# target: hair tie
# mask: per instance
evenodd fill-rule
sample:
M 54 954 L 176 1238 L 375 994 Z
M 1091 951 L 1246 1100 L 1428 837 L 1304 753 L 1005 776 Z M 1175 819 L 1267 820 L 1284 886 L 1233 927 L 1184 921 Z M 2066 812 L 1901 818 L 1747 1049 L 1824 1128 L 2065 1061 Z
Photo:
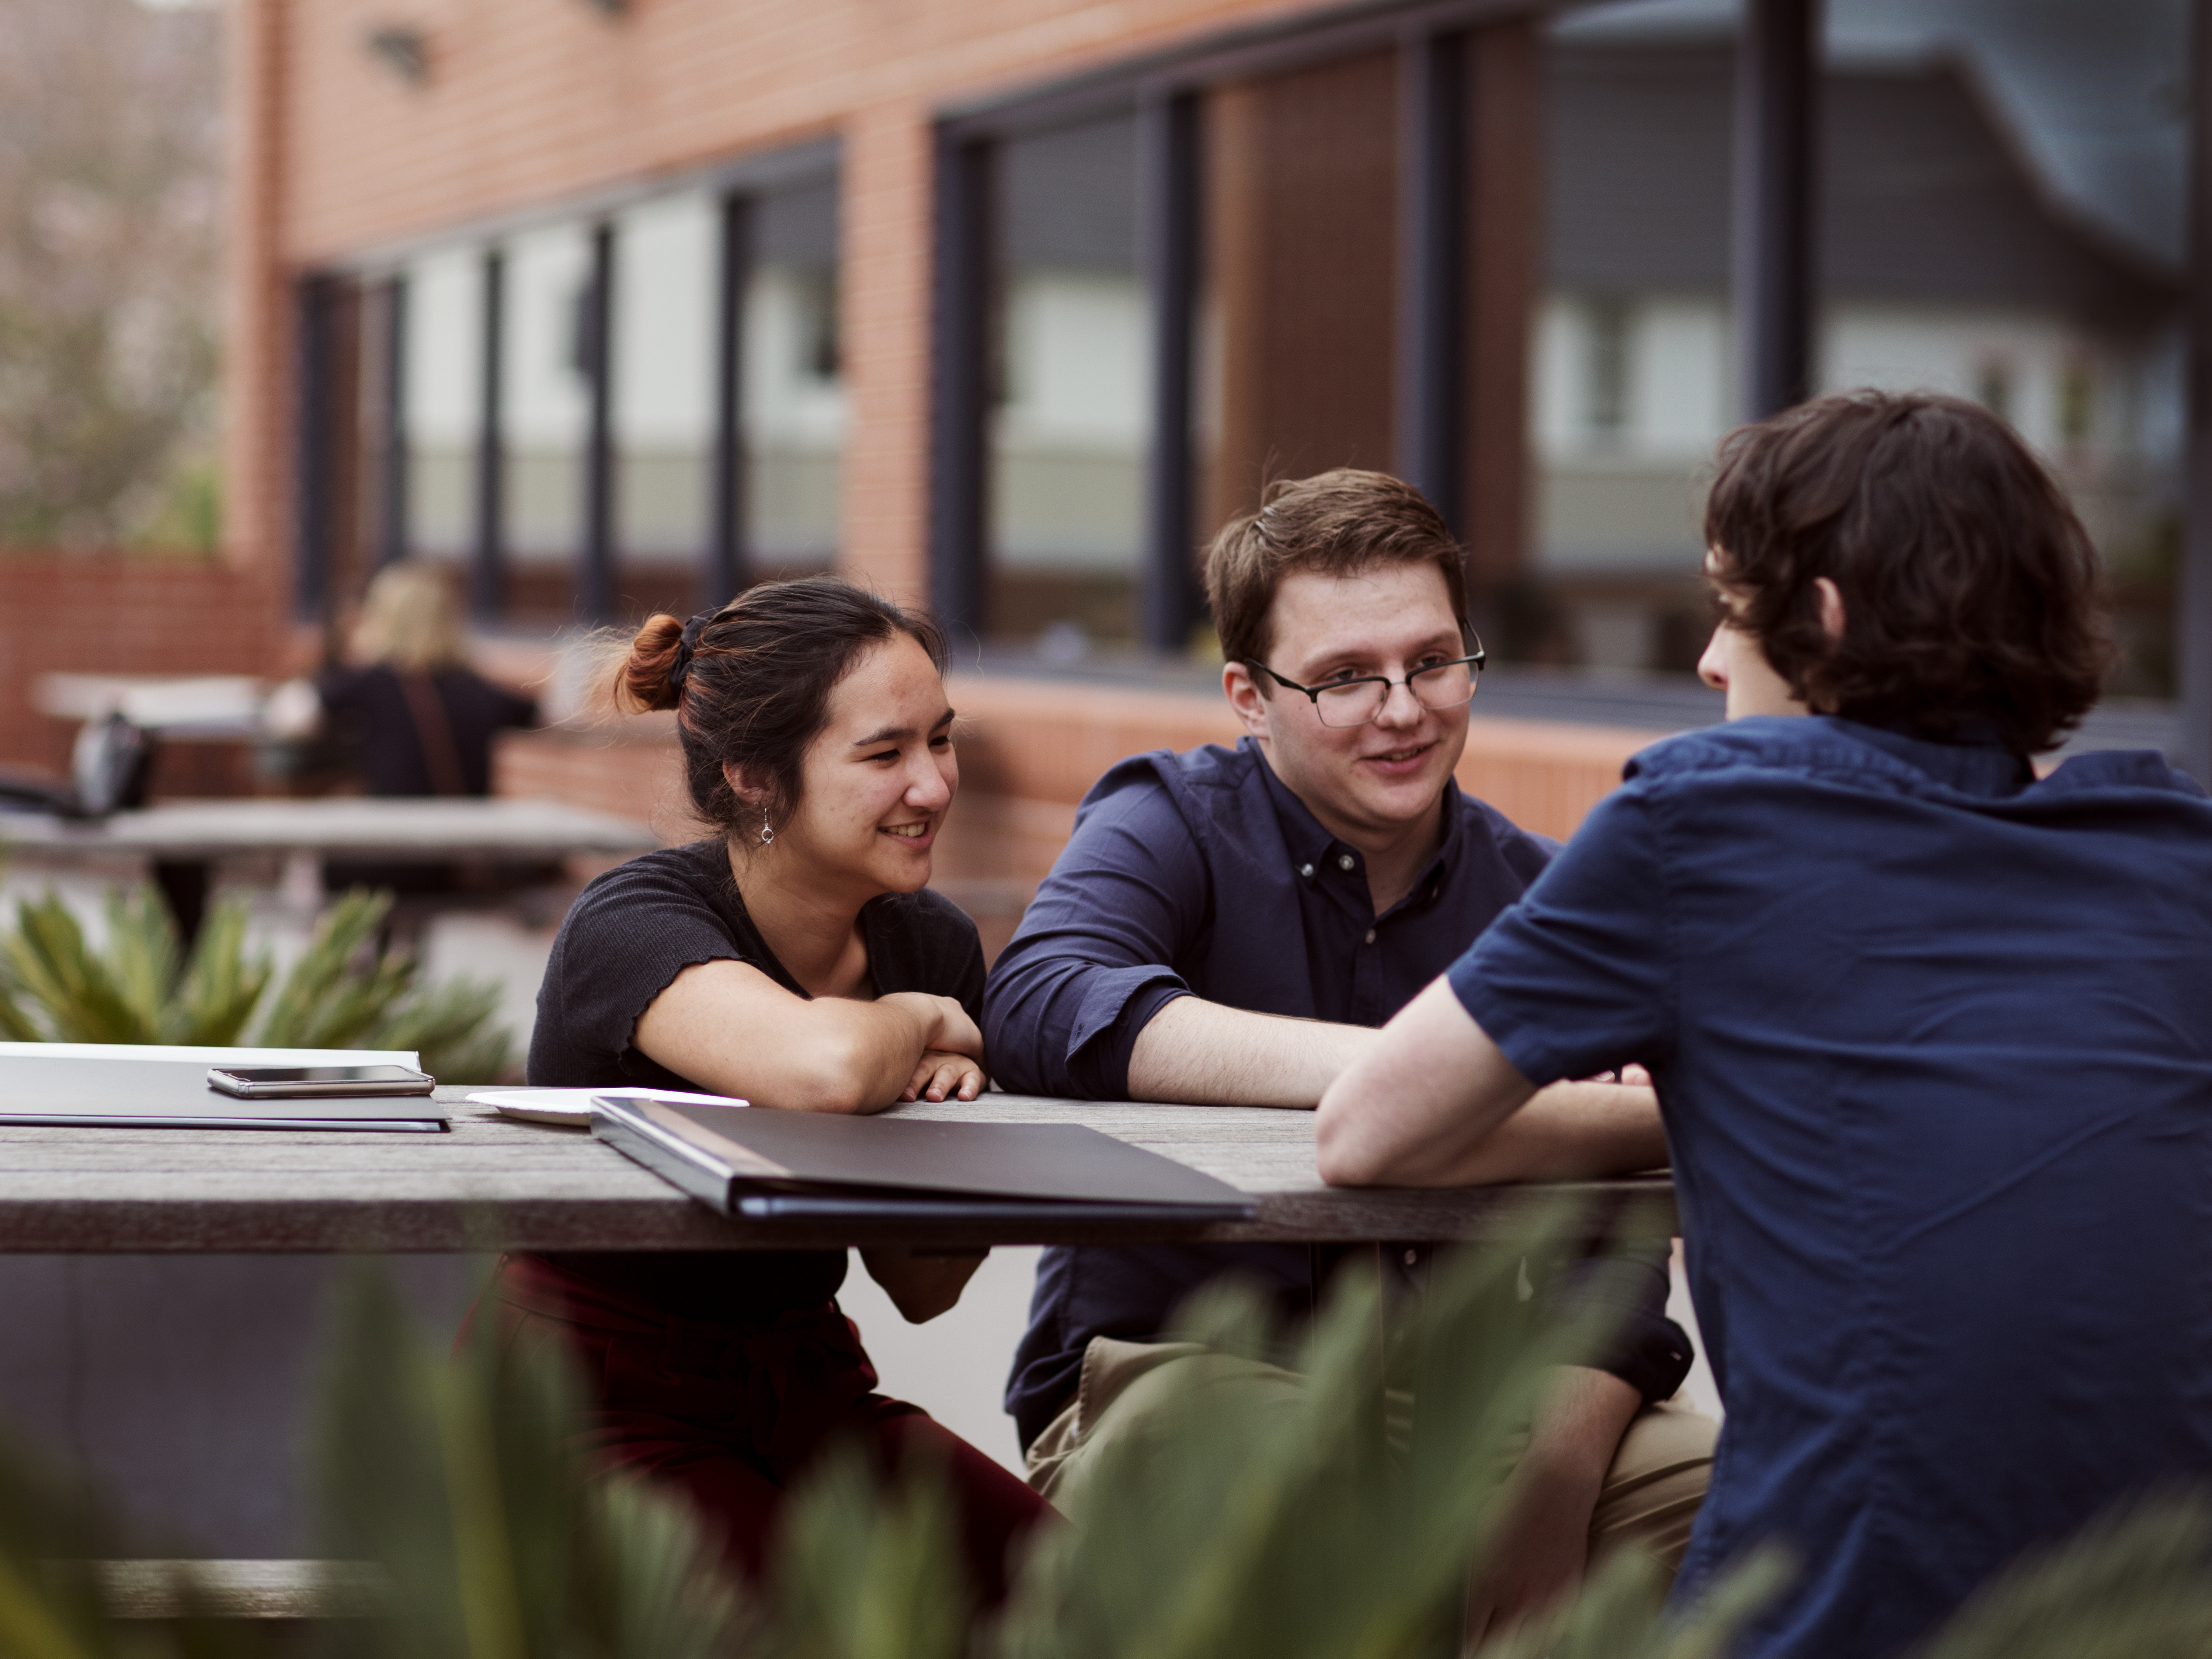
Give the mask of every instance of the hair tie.
M 680 694 L 684 690 L 698 643 L 705 630 L 722 620 L 728 614 L 729 607 L 712 611 L 702 611 L 695 616 L 684 626 L 674 657 L 666 672 L 666 681 L 672 690 Z

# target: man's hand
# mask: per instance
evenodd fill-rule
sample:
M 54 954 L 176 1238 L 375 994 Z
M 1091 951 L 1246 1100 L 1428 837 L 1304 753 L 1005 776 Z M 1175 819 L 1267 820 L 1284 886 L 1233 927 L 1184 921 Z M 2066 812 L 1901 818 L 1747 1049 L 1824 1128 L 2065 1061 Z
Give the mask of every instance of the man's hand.
M 1500 1517 L 1490 1553 L 1469 1583 L 1466 1632 L 1468 1647 L 1547 1610 L 1579 1585 L 1585 1569 L 1591 1520 L 1623 1434 L 1643 1403 L 1636 1389 L 1608 1373 L 1576 1365 L 1559 1367 L 1532 1425 L 1531 1442 L 1499 1492 Z
M 1562 1082 L 1537 1092 L 1460 1002 L 1447 980 L 1439 978 L 1402 1009 L 1325 1093 L 1316 1133 L 1317 1164 L 1323 1179 L 1333 1185 L 1449 1186 L 1513 1181 L 1581 1179 L 1626 1174 L 1665 1165 L 1668 1155 L 1656 1100 L 1650 1087 L 1629 1083 Z

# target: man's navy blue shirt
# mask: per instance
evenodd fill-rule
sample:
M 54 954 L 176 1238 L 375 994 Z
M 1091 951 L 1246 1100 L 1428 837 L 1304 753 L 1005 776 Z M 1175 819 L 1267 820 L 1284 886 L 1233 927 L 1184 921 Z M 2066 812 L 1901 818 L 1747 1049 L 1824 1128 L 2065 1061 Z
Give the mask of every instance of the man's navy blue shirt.
M 2149 1486 L 2212 1474 L 2212 802 L 2152 753 L 2077 756 L 2041 781 L 1999 747 L 1927 743 L 1835 719 L 1748 719 L 1647 750 L 1534 886 L 1450 970 L 1463 1005 L 1532 1084 L 1638 1060 L 1653 1070 L 1669 1136 L 1696 1311 L 1727 1413 L 1715 1474 L 1675 1593 L 1693 1597 L 1747 1547 L 1788 1547 L 1799 1575 L 1740 1649 L 1746 1659 L 1883 1659 L 1910 1649 L 1995 1570 Z
M 1381 1025 L 1436 977 L 1534 880 L 1557 848 L 1446 782 L 1442 843 L 1409 894 L 1379 918 L 1374 914 L 1364 855 L 1331 836 L 1272 770 L 1249 737 L 1236 748 L 1151 752 L 1117 763 L 1084 799 L 1071 839 L 989 977 L 983 1004 L 987 1056 L 996 1080 L 1014 1091 L 1087 1099 L 1126 1098 L 1129 1060 L 1139 1030 L 1170 1000 L 1186 994 L 1249 1011 L 1370 1026 Z M 1041 1261 L 1029 1329 L 1018 1352 L 1006 1399 L 1025 1445 L 1074 1395 L 1085 1349 L 1092 1337 L 1157 1340 L 1178 1302 L 1206 1279 L 1232 1269 L 1257 1282 L 1291 1319 L 1309 1313 L 1319 1275 L 1315 1252 L 1299 1246 L 1050 1249 Z M 1602 1363 L 1654 1399 L 1673 1393 L 1688 1368 L 1688 1339 L 1664 1316 L 1664 1269 L 1647 1256 L 1621 1256 L 1577 1273 L 1572 1296 L 1613 1305 L 1626 1330 Z

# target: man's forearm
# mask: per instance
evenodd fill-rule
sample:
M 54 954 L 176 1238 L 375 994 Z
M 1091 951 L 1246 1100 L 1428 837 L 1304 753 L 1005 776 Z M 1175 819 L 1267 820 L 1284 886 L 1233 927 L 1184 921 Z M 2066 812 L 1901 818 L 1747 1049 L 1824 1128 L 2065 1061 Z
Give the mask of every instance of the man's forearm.
M 1133 1048 L 1128 1072 L 1128 1091 L 1134 1099 L 1187 1103 L 1313 1108 L 1330 1083 L 1374 1042 L 1379 1033 L 1366 1028 L 1256 1013 L 1182 996 L 1167 1004 L 1143 1027 Z
M 1584 1365 L 1555 1366 L 1532 1420 L 1530 1442 L 1524 1456 L 1590 1480 L 1593 1497 L 1616 1456 L 1621 1438 L 1644 1402 L 1637 1387 L 1608 1372 Z
M 1498 1494 L 1504 1510 L 1492 1547 L 1469 1588 L 1467 1632 L 1470 1646 L 1558 1604 L 1580 1581 L 1586 1565 L 1591 1523 L 1624 1433 L 1643 1402 L 1638 1389 L 1609 1373 L 1582 1366 L 1554 1367 L 1532 1420 L 1528 1444 Z

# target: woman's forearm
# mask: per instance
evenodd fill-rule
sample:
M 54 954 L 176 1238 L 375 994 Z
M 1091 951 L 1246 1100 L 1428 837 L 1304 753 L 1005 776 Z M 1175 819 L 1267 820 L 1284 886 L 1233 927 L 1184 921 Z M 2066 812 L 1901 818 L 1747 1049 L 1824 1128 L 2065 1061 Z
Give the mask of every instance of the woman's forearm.
M 849 1113 L 878 1110 L 899 1098 L 924 1050 L 945 1041 L 947 1018 L 940 999 L 916 993 L 893 994 L 872 1001 L 795 996 L 748 964 L 725 960 L 700 963 L 684 970 L 649 1006 L 635 1027 L 633 1044 L 649 1059 L 707 1090 L 781 1109 Z

